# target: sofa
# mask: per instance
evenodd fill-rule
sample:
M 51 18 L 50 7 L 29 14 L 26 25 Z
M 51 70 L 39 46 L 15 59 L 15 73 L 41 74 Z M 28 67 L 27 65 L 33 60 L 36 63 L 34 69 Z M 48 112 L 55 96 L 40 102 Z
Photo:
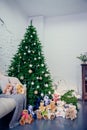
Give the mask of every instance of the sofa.
M 9 95 L 7 94 L 3 94 L 3 90 L 4 90 L 6 85 L 10 80 L 10 83 L 15 84 L 20 83 L 20 82 L 17 78 L 13 77 L 6 76 L 2 75 L 0 75 L 0 91 L 2 91 L 2 93 L 0 95 L 0 128 L 4 127 L 2 126 L 5 119 L 7 118 L 9 122 L 6 121 L 6 122 L 8 126 L 8 127 L 12 128 L 17 126 L 19 124 L 19 120 L 22 112 L 22 110 L 26 108 L 26 88 L 27 87 L 23 86 L 25 90 L 25 93 L 23 94 L 13 94 Z

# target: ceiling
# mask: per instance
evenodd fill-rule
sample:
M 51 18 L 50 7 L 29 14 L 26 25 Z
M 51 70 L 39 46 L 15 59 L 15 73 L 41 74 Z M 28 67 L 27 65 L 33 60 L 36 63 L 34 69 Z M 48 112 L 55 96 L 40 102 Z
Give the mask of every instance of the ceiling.
M 87 12 L 87 0 L 4 0 L 10 7 L 16 10 L 20 11 L 20 13 L 22 13 L 24 15 L 29 17 L 30 16 L 55 16 L 66 15 L 78 13 L 82 13 Z

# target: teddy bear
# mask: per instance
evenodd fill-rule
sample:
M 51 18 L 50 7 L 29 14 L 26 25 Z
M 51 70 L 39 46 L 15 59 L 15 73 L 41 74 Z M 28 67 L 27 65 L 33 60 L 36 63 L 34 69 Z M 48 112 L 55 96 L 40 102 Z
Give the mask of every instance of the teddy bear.
M 11 83 L 8 83 L 3 91 L 3 93 L 8 95 L 12 94 L 13 86 L 12 87 Z
M 54 112 L 52 113 L 56 112 L 57 108 L 54 101 L 50 101 L 50 106 L 51 112 Z
M 25 92 L 23 87 L 22 84 L 17 84 L 16 86 L 16 90 L 17 94 L 24 94 Z
M 45 109 L 44 102 L 40 102 L 39 111 L 43 112 Z
M 70 108 L 66 108 L 65 118 L 66 117 L 67 118 L 71 118 L 69 119 L 73 120 L 77 117 L 77 113 L 76 106 L 72 105 L 70 106 L 68 107 Z
M 56 104 L 57 102 L 60 98 L 60 96 L 56 93 L 54 93 L 53 96 L 53 100 Z
M 28 109 L 27 111 L 26 109 L 22 111 L 22 115 L 20 121 L 19 120 L 20 125 L 23 125 L 27 123 L 28 124 L 30 124 L 35 120 L 33 119 L 31 114 L 28 114 Z
M 37 119 L 41 120 L 43 117 L 41 111 L 38 110 L 36 111 Z

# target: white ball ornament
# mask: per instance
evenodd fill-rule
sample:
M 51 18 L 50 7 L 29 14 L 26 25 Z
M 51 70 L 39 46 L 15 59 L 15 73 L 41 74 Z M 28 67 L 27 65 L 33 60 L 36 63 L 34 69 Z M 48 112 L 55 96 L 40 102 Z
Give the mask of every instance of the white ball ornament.
M 42 77 L 39 77 L 40 80 L 42 80 Z
M 34 94 L 37 95 L 38 93 L 37 89 L 36 91 L 35 89 Z
M 38 57 L 38 59 L 41 59 L 41 57 Z
M 25 46 L 26 50 L 28 47 L 29 46 Z
M 12 70 L 15 68 L 11 67 L 11 71 Z
M 32 73 L 32 70 L 31 69 L 27 72 Z
M 48 74 L 45 74 L 45 77 L 48 77 Z
M 32 51 L 28 50 L 28 54 L 29 53 Z
M 37 90 L 39 87 L 39 85 L 37 85 Z
M 37 58 L 34 58 L 34 60 L 37 60 Z
M 42 92 L 41 94 L 42 98 L 44 95 Z
M 45 87 L 48 87 L 48 84 L 45 84 Z
M 51 94 L 50 90 L 48 93 Z
M 36 43 L 33 44 L 36 45 Z
M 34 82 L 32 80 L 31 85 L 34 85 Z
M 32 38 L 34 36 L 31 35 L 30 37 Z
M 22 76 L 19 78 L 22 80 L 25 78 Z
M 28 66 L 32 67 L 34 65 L 31 64 Z
M 26 55 L 26 53 L 23 54 Z
M 38 79 L 39 79 L 39 77 L 35 77 Z
M 42 68 L 44 65 L 45 64 L 41 64 Z

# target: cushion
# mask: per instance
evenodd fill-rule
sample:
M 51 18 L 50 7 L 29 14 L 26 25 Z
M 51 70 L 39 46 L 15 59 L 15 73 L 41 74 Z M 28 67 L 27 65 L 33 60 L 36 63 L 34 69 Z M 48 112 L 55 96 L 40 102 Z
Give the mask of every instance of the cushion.
M 0 98 L 0 118 L 1 118 L 9 113 L 16 107 L 16 103 L 14 99 L 10 98 Z
M 6 86 L 9 82 L 8 77 L 6 76 L 1 76 L 0 81 L 0 87 L 2 91 L 4 90 Z

